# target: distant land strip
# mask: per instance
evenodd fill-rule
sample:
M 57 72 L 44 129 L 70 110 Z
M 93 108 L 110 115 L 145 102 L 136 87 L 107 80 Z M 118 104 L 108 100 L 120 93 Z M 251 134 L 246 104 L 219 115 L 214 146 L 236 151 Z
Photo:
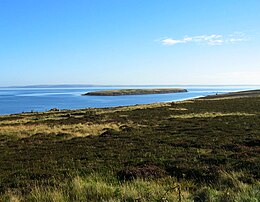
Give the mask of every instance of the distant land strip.
M 90 92 L 83 94 L 83 96 L 113 96 L 130 95 L 135 95 L 152 94 L 162 94 L 173 93 L 188 92 L 187 89 L 177 88 L 158 88 L 156 89 L 127 89 L 109 90 L 104 90 L 100 91 Z
M 226 93 L 213 95 L 210 95 L 203 97 L 197 99 L 215 99 L 226 98 L 243 97 L 249 97 L 260 96 L 260 89 L 255 89 L 257 90 L 252 90 L 242 91 Z

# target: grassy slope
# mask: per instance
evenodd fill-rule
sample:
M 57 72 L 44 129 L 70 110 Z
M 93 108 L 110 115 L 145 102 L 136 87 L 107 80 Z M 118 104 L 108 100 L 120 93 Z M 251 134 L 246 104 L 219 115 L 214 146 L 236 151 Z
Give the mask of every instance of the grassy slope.
M 133 177 L 141 177 L 154 176 L 154 178 L 162 177 L 167 181 L 169 177 L 188 189 L 190 194 L 200 192 L 200 187 L 206 186 L 219 188 L 222 181 L 227 178 L 232 180 L 227 181 L 230 189 L 236 188 L 236 180 L 245 186 L 255 186 L 259 182 L 260 158 L 260 96 L 235 98 L 230 99 L 203 99 L 182 102 L 100 109 L 93 109 L 39 113 L 33 113 L 4 116 L 0 117 L 0 190 L 5 200 L 10 191 L 18 191 L 18 195 L 32 197 L 32 193 L 38 192 L 38 199 L 41 193 L 35 188 L 36 184 L 47 193 L 46 187 L 54 187 L 63 181 L 65 185 L 60 189 L 72 191 L 69 187 L 73 187 L 76 179 L 87 178 L 81 187 L 85 194 L 89 181 L 95 184 L 98 180 L 88 179 L 89 173 L 95 173 L 101 177 L 104 182 L 102 186 L 113 186 L 108 188 L 113 194 L 112 199 L 127 200 L 123 194 L 126 186 L 132 186 L 133 196 L 138 197 L 137 190 L 149 194 L 143 199 L 152 200 L 148 195 L 162 188 L 160 193 L 155 194 L 157 198 L 170 187 L 169 182 L 140 181 L 133 184 L 120 184 L 116 177 L 126 180 Z M 139 189 L 142 183 L 151 183 L 146 190 Z M 107 192 L 101 189 L 100 194 Z M 116 189 L 120 194 L 116 195 Z

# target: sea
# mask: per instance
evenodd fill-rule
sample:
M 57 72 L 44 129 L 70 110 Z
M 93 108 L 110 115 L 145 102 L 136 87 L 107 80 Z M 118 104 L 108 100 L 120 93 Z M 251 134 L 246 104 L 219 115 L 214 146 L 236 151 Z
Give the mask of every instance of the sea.
M 96 108 L 101 108 L 123 106 L 142 104 L 147 104 L 159 102 L 167 102 L 178 101 L 211 95 L 246 90 L 260 89 L 260 86 L 212 86 L 202 85 L 204 86 L 192 85 L 182 86 L 176 85 L 171 85 L 169 86 L 121 86 L 81 87 L 83 86 L 75 87 L 9 87 L 0 88 L 0 115 L 21 113 L 28 112 L 43 112 L 54 108 L 63 109 L 73 109 Z M 109 96 L 82 96 L 82 94 L 89 92 L 101 90 L 122 89 L 142 89 L 144 88 L 184 88 L 188 90 L 188 92 L 177 93 L 161 94 L 137 95 Z

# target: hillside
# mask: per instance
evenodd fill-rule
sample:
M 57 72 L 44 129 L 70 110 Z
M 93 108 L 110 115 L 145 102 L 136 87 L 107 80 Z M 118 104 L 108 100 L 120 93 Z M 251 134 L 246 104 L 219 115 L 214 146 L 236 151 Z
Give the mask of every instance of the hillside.
M 208 201 L 209 197 L 215 197 L 216 201 L 230 201 L 254 198 L 259 200 L 260 158 L 260 95 L 240 97 L 227 95 L 223 100 L 224 94 L 210 99 L 206 98 L 178 102 L 99 109 L 66 110 L 62 111 L 54 110 L 43 113 L 25 113 L 0 117 L 0 201 L 10 201 L 12 197 L 24 201 L 135 201 L 162 201 L 166 199 L 170 201 Z

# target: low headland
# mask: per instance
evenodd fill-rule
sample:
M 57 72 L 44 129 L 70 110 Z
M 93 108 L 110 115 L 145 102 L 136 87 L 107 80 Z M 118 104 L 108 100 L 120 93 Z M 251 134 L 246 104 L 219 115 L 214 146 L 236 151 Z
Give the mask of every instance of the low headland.
M 109 90 L 103 90 L 101 91 L 89 92 L 82 95 L 87 96 L 114 96 L 131 95 L 136 95 L 153 94 L 161 94 L 174 93 L 187 92 L 187 90 L 186 89 L 178 88 L 159 88 L 155 89 L 127 89 Z
M 47 112 L 39 112 L 0 116 L 0 201 L 56 201 L 60 202 L 75 201 L 132 201 L 151 202 L 156 201 L 203 202 L 210 201 L 214 202 L 223 201 L 228 202 L 239 201 L 259 201 L 260 195 L 260 90 L 224 94 L 177 102 L 159 103 L 131 106 L 108 108 L 98 108 L 75 110 L 51 110 Z
M 233 98 L 238 97 L 252 97 L 259 96 L 260 94 L 260 90 L 246 90 L 248 91 L 244 91 L 234 92 L 221 94 L 211 95 L 204 97 L 201 98 L 204 99 L 219 98 L 230 98 L 235 97 Z

